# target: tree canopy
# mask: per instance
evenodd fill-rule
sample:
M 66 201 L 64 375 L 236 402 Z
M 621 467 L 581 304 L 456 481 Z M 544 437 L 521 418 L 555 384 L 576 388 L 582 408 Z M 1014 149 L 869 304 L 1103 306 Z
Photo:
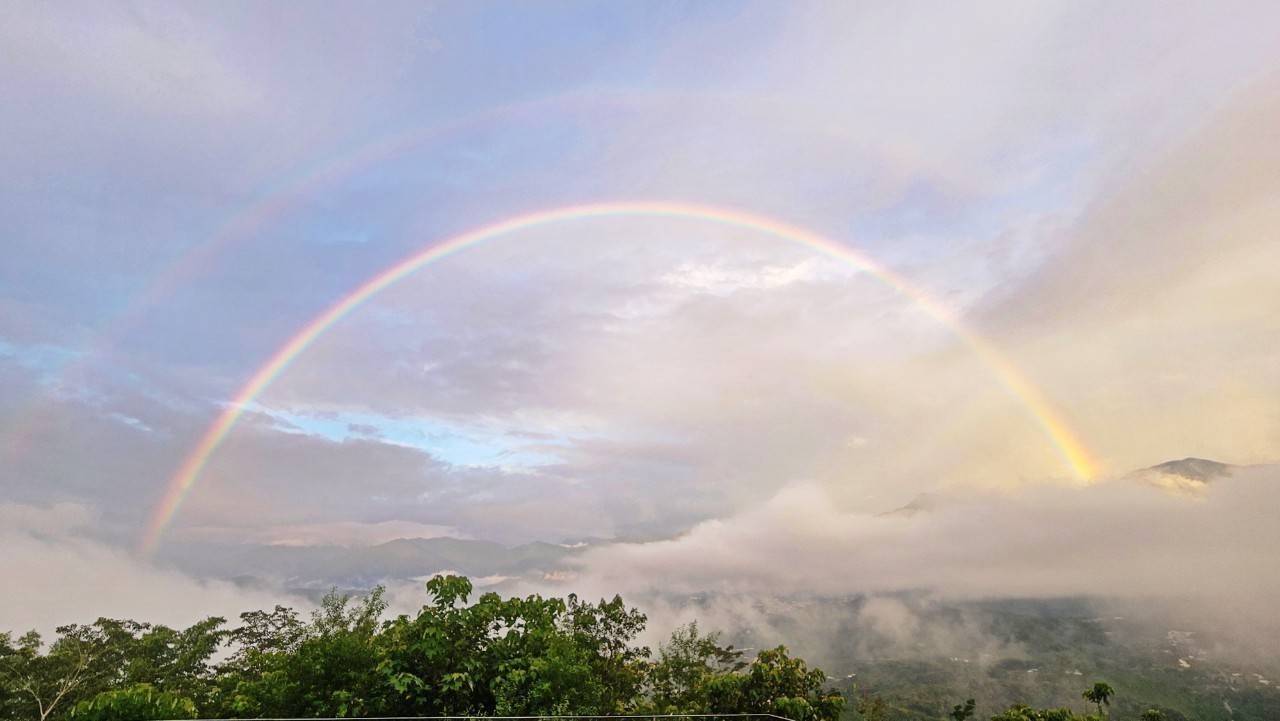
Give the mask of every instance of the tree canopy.
M 235 627 L 214 616 L 182 629 L 103 617 L 91 624 L 59 627 L 57 639 L 46 646 L 38 634 L 0 635 L 0 718 L 111 721 L 117 719 L 299 717 L 705 713 L 771 713 L 801 721 L 836 721 L 843 708 L 844 696 L 825 687 L 825 675 L 780 647 L 761 652 L 753 661 L 693 625 L 677 629 L 656 655 L 636 641 L 648 619 L 618 597 L 591 602 L 578 598 L 508 597 L 486 592 L 473 599 L 474 587 L 465 576 L 437 576 L 426 582 L 426 602 L 415 614 L 384 618 L 387 607 L 381 588 L 360 599 L 330 592 L 308 619 L 287 607 L 242 613 Z
M 387 605 L 381 587 L 360 598 L 329 592 L 308 618 L 286 607 L 240 613 L 238 626 L 212 616 L 183 629 L 103 617 L 90 624 L 60 626 L 54 641 L 46 645 L 38 634 L 0 634 L 0 718 L 27 721 L 144 721 L 199 718 L 550 715 L 767 714 L 797 721 L 839 721 L 843 716 L 864 721 L 890 721 L 898 711 L 881 697 L 863 694 L 852 708 L 821 670 L 792 655 L 785 646 L 762 650 L 753 659 L 692 623 L 676 629 L 656 651 L 637 643 L 648 619 L 618 597 L 590 602 L 576 597 L 503 597 L 493 592 L 478 594 L 465 576 L 435 576 L 426 583 L 426 601 L 416 613 L 386 618 Z M 1081 695 L 1098 710 L 1082 716 L 1067 708 L 1038 709 L 1019 703 L 990 718 L 994 721 L 1102 721 L 1115 691 L 1105 682 L 1096 682 Z M 962 721 L 975 715 L 975 702 L 970 698 L 937 716 Z M 1153 708 L 1141 716 L 1155 721 L 1166 716 Z

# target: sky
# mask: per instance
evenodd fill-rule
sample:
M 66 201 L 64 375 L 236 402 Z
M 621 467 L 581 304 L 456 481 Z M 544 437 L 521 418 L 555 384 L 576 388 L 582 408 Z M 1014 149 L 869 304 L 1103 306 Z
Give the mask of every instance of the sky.
M 766 541 L 812 524 L 794 550 L 854 543 L 909 545 L 894 564 L 932 568 L 935 532 L 868 541 L 857 522 L 929 492 L 1036 509 L 1095 507 L 1089 488 L 1118 487 L 1110 512 L 1144 519 L 1163 503 L 1119 487 L 1130 471 L 1188 455 L 1248 466 L 1280 459 L 1280 186 L 1280 9 L 1269 3 L 692 3 L 658 2 L 417 3 L 7 3 L 0 10 L 0 218 L 0 504 L 21 554 L 9 574 L 71 558 L 92 567 L 114 558 L 139 581 L 205 599 L 206 580 L 175 577 L 136 550 L 150 528 L 166 541 L 361 543 L 398 535 L 555 542 L 589 537 L 634 541 L 598 565 L 652 577 L 703 558 L 688 576 L 791 581 L 770 553 L 750 554 L 754 566 L 707 550 L 742 545 L 736 527 L 773 529 Z M 523 227 L 430 263 L 351 309 L 249 399 L 239 390 L 313 320 L 390 266 L 461 233 L 537 211 L 606 202 L 683 203 L 753 214 L 829 239 L 836 254 L 704 218 L 615 215 Z M 1203 507 L 1215 552 L 1264 548 L 1266 528 L 1249 519 L 1253 489 Z M 170 517 L 159 510 L 181 469 L 227 408 L 242 410 Z M 1087 475 L 1061 451 L 1064 432 L 1089 456 Z M 867 559 L 869 585 L 881 589 L 920 578 L 890 579 Z M 846 255 L 854 252 L 901 278 L 908 292 Z M 1040 590 L 1078 592 L 1083 579 Z

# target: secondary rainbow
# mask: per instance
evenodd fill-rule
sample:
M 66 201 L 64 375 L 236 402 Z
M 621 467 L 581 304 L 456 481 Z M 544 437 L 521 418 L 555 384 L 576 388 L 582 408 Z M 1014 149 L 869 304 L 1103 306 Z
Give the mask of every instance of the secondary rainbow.
M 674 202 L 606 202 L 563 207 L 530 213 L 487 225 L 435 243 L 377 274 L 317 316 L 275 352 L 240 389 L 206 431 L 169 480 L 164 496 L 153 510 L 138 549 L 144 554 L 151 554 L 207 464 L 250 404 L 308 347 L 337 322 L 372 297 L 434 261 L 484 241 L 543 226 L 606 217 L 661 217 L 689 219 L 745 229 L 806 246 L 866 271 L 904 295 L 934 319 L 946 326 L 975 353 L 1039 424 L 1077 480 L 1088 483 L 1097 473 L 1096 463 L 1078 437 L 1045 396 L 1010 360 L 983 338 L 966 328 L 952 311 L 897 274 L 857 250 L 797 226 L 754 213 L 715 206 Z

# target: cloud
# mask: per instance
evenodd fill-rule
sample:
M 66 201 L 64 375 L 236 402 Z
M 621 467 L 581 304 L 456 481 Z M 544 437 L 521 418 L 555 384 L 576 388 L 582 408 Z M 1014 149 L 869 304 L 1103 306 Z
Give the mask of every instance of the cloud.
M 552 46 L 580 18 L 534 11 L 522 18 L 557 30 L 460 44 L 486 12 L 264 10 L 244 17 L 188 8 L 23 12 L 12 43 L 15 108 L 4 122 L 13 232 L 0 315 L 5 343 L 45 345 L 69 357 L 183 251 L 258 212 L 266 219 L 167 296 L 90 371 L 45 388 L 4 361 L 41 410 L 6 416 L 28 445 L 1 473 L 16 501 L 91 504 L 118 538 L 130 537 L 220 405 L 300 326 L 379 269 L 453 232 L 537 207 L 608 197 L 676 198 L 739 205 L 803 224 L 859 247 L 924 286 L 1017 362 L 1115 473 L 1190 453 L 1245 463 L 1275 459 L 1280 358 L 1275 268 L 1275 87 L 1252 82 L 1276 65 L 1265 8 L 1229 13 L 1192 8 L 1106 12 L 1067 4 L 931 10 L 861 4 L 715 12 L 682 23 L 621 23 L 610 53 Z M 927 489 L 1010 488 L 1067 478 L 1061 457 L 1023 406 L 955 337 L 868 274 L 753 234 L 668 219 L 603 219 L 525 232 L 449 257 L 358 309 L 310 348 L 258 401 L 278 419 L 243 422 L 216 456 L 177 520 L 224 535 L 276 539 L 348 538 L 391 521 L 514 540 L 585 535 L 670 535 L 712 518 L 739 518 L 800 489 L 848 508 L 892 507 Z M 491 467 L 461 467 L 430 447 L 395 445 L 384 431 L 417 422 L 509 441 Z M 279 427 L 287 414 L 366 417 L 341 441 Z M 396 146 L 379 164 L 352 161 L 402 130 L 455 124 L 459 130 Z M 514 99 L 549 94 L 532 112 L 502 112 Z M 4 383 L 6 411 L 18 387 Z
M 271 607 L 280 602 L 304 609 L 308 604 L 277 589 L 248 589 L 223 581 L 202 580 L 153 566 L 124 552 L 83 535 L 82 525 L 93 512 L 81 506 L 64 505 L 51 508 L 4 503 L 0 508 L 0 517 L 5 521 L 0 532 L 0 543 L 6 550 L 0 557 L 0 577 L 6 578 L 6 590 L 0 599 L 0 617 L 6 630 L 21 632 L 31 629 L 50 634 L 57 625 L 90 622 L 99 617 L 124 618 L 181 626 L 211 615 L 221 615 L 234 622 L 239 612 Z
M 1016 360 L 1039 378 L 1052 379 L 1054 393 L 1094 447 L 1115 470 L 1147 465 L 1184 454 L 1256 463 L 1276 460 L 1280 418 L 1270 401 L 1280 390 L 1280 291 L 1265 269 L 1280 265 L 1280 245 L 1274 242 L 1280 211 L 1274 199 L 1280 191 L 1280 141 L 1272 130 L 1280 116 L 1280 83 L 1274 78 L 1245 88 L 1197 132 L 1132 174 L 1119 177 L 1069 232 L 1064 245 L 1028 280 L 992 297 L 977 317 L 981 325 L 1010 342 Z
M 48 536 L 60 536 L 79 531 L 91 525 L 96 516 L 92 509 L 81 504 L 71 503 L 62 503 L 46 507 L 33 506 L 9 503 L 0 505 L 0 527 L 14 531 L 22 531 L 43 537 Z
M 1270 466 L 1238 470 L 1232 477 L 1216 481 L 1203 499 L 1194 500 L 1128 481 L 1116 481 L 1085 489 L 1043 487 L 1006 493 L 965 493 L 931 504 L 930 510 L 908 515 L 842 509 L 820 485 L 791 485 L 763 504 L 732 516 L 700 523 L 678 538 L 647 543 L 617 544 L 590 549 L 577 558 L 583 584 L 594 589 L 643 590 L 659 582 L 664 591 L 679 593 L 715 592 L 753 594 L 788 593 L 830 595 L 922 591 L 949 598 L 1092 596 L 1097 597 L 1220 600 L 1251 606 L 1259 620 L 1280 597 L 1280 579 L 1270 554 L 1280 536 L 1269 511 L 1280 498 L 1280 467 Z
M 662 277 L 663 282 L 676 286 L 721 295 L 744 289 L 766 289 L 783 287 L 799 282 L 815 280 L 817 261 L 811 258 L 794 264 L 782 266 L 767 266 L 757 269 L 742 269 L 726 267 L 722 264 L 708 265 L 682 264 Z

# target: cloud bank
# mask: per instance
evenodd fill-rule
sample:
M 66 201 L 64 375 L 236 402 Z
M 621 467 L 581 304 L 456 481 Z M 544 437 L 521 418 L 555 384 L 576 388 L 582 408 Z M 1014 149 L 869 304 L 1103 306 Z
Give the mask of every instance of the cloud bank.
M 1272 610 L 1280 599 L 1280 576 L 1273 558 L 1280 536 L 1273 510 L 1280 501 L 1280 467 L 1239 468 L 1229 477 L 1215 480 L 1203 497 L 1193 498 L 1127 479 L 1084 489 L 1042 487 L 1010 492 L 974 492 L 943 497 L 891 513 L 843 510 L 816 484 L 787 487 L 766 503 L 734 516 L 701 523 L 675 539 L 645 543 L 617 544 L 589 550 L 573 560 L 580 575 L 570 584 L 602 593 L 612 590 L 644 594 L 656 588 L 672 594 L 714 594 L 749 598 L 913 594 L 952 600 L 1067 597 L 1122 600 L 1150 604 L 1148 611 L 1179 606 L 1219 613 L 1213 625 L 1248 627 L 1263 635 L 1280 632 Z
M 277 588 L 246 589 L 227 581 L 194 578 L 174 571 L 164 570 L 93 538 L 93 512 L 79 505 L 67 505 L 45 508 L 3 503 L 0 507 L 0 548 L 0 578 L 5 578 L 5 592 L 0 595 L 0 629 L 20 633 L 33 629 L 51 635 L 55 627 L 69 623 L 88 623 L 100 617 L 125 618 L 180 627 L 209 616 L 222 616 L 234 623 L 240 612 L 271 607 L 278 603 L 306 609 L 310 604 Z

